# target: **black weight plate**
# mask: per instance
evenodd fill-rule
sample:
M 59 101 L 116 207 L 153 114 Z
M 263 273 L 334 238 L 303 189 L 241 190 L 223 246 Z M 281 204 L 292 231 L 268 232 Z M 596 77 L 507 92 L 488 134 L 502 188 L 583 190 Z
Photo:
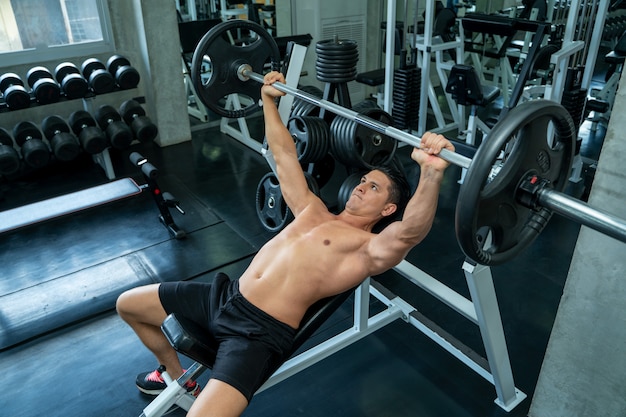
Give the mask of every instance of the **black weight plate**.
M 61 132 L 53 137 L 50 141 L 52 151 L 56 158 L 61 161 L 70 161 L 78 157 L 81 151 L 81 147 L 77 138 L 72 134 L 68 132 Z
M 88 58 L 82 63 L 81 67 L 81 71 L 85 77 L 85 78 L 89 78 L 92 72 L 99 69 L 106 70 L 105 65 L 101 61 L 96 58 Z
M 50 77 L 46 78 L 41 78 L 34 82 L 32 86 L 35 98 L 37 102 L 44 105 L 59 102 L 61 93 L 60 86 Z
M 122 121 L 121 117 L 115 108 L 109 105 L 102 105 L 96 110 L 95 117 L 98 123 L 102 129 L 106 129 L 106 128 L 111 121 Z
M 145 111 L 139 102 L 135 100 L 130 99 L 123 102 L 120 106 L 119 113 L 122 117 L 125 122 L 130 125 L 136 116 L 145 116 Z
M 18 85 L 23 86 L 24 84 L 20 77 L 17 74 L 13 73 L 5 73 L 0 76 L 0 91 L 3 91 L 12 85 Z
M 46 138 L 50 139 L 59 132 L 69 132 L 69 128 L 66 122 L 61 117 L 56 115 L 52 115 L 47 117 L 43 119 L 41 126 L 43 132 Z
M 106 66 L 107 70 L 113 75 L 115 75 L 115 74 L 120 67 L 125 66 L 130 66 L 130 61 L 125 57 L 121 55 L 112 55 L 107 61 Z
M 15 125 L 13 129 L 13 136 L 18 146 L 22 146 L 27 139 L 32 138 L 42 139 L 42 134 L 38 127 L 33 123 L 28 121 L 24 121 Z
M 549 209 L 532 210 L 517 202 L 516 193 L 521 180 L 530 174 L 548 180 L 553 188 L 558 191 L 564 188 L 569 178 L 576 140 L 576 129 L 571 117 L 565 108 L 556 102 L 538 99 L 525 102 L 515 107 L 499 120 L 478 149 L 466 174 L 458 197 L 455 224 L 457 239 L 464 253 L 475 262 L 486 265 L 497 265 L 508 261 L 533 242 L 546 225 L 552 214 Z M 554 132 L 554 139 L 549 137 L 550 132 Z
M 40 168 L 45 166 L 49 163 L 50 159 L 50 151 L 47 145 L 40 139 L 29 139 L 22 145 L 21 150 L 22 157 L 26 164 L 33 168 Z
M 21 85 L 13 85 L 4 90 L 4 100 L 10 110 L 19 110 L 24 109 L 30 106 L 31 97 L 26 88 Z
M 318 54 L 321 50 L 323 52 L 338 51 L 344 51 L 347 49 L 357 49 L 357 43 L 351 40 L 340 40 L 330 39 L 328 40 L 323 40 L 316 43 L 315 49 Z
M 257 82 L 241 80 L 238 76 L 238 70 L 241 65 L 249 65 L 255 73 L 263 73 L 266 64 L 270 64 L 271 68 L 277 70 L 281 57 L 276 43 L 272 36 L 259 25 L 251 21 L 243 20 L 231 20 L 218 24 L 205 34 L 194 51 L 191 68 L 191 76 L 193 85 L 201 102 L 220 116 L 231 118 L 245 117 L 258 109 L 261 87 Z M 232 94 L 237 94 L 250 101 L 240 109 L 227 108 L 225 98 Z M 233 44 L 230 39 L 238 39 L 241 32 L 250 32 L 249 42 L 241 44 Z M 204 68 L 208 68 L 209 72 L 205 74 Z
M 316 181 L 320 189 L 324 187 L 331 179 L 335 169 L 335 160 L 330 153 L 326 153 L 323 157 L 314 163 L 312 169 L 311 174 Z
M 367 168 L 372 168 L 379 165 L 384 165 L 390 162 L 394 156 L 397 148 L 397 141 L 390 137 L 366 126 L 360 124 L 356 127 L 353 144 L 354 149 L 359 158 Z M 388 113 L 381 109 L 374 108 L 365 110 L 362 114 L 372 119 L 387 125 L 392 124 L 392 117 Z
M 360 182 L 364 172 L 359 171 L 351 174 L 342 182 L 338 191 L 337 200 L 337 207 L 339 213 L 344 210 L 347 202 L 349 199 L 354 189 Z
M 358 53 L 349 53 L 345 54 L 329 55 L 324 54 L 319 54 L 316 59 L 316 64 L 350 64 L 355 65 L 358 61 Z
M 106 70 L 101 68 L 97 68 L 90 73 L 89 77 L 89 84 L 92 90 L 96 94 L 106 94 L 114 91 L 115 87 L 115 81 L 112 75 Z
M 271 172 L 264 175 L 257 186 L 256 201 L 255 205 L 258 218 L 265 229 L 270 232 L 277 232 L 281 230 L 293 219 L 293 215 L 289 209 L 281 193 L 280 186 L 277 177 Z
M 94 126 L 85 126 L 81 131 L 79 135 L 79 139 L 82 147 L 88 154 L 96 154 L 100 153 L 105 150 L 108 145 L 108 142 L 104 132 L 98 127 Z M 128 127 L 120 121 L 115 122 L 121 124 L 126 127 Z M 129 144 L 132 139 L 129 139 L 128 142 Z M 129 137 L 131 136 L 129 133 Z
M 20 167 L 20 158 L 18 152 L 11 146 L 9 146 L 0 142 L 0 175 L 10 175 L 14 174 L 18 172 Z
M 45 78 L 52 78 L 52 74 L 50 72 L 46 67 L 41 66 L 37 66 L 28 70 L 26 75 L 27 81 L 30 86 L 34 88 L 34 84 L 39 80 Z
M 91 126 L 95 126 L 95 121 L 89 112 L 83 110 L 79 110 L 70 114 L 68 121 L 71 128 L 74 133 L 80 134 L 84 127 Z
M 73 63 L 69 62 L 64 62 L 57 65 L 54 72 L 57 82 L 61 83 L 64 78 L 69 74 L 80 74 L 80 70 Z
M 325 62 L 322 60 L 317 60 L 315 65 L 316 69 L 326 69 L 330 71 L 338 71 L 342 70 L 345 71 L 349 71 L 354 69 L 356 65 L 356 61 L 331 61 Z
M 0 144 L 1 144 L 12 147 L 14 143 L 11 135 L 6 129 L 2 128 L 0 128 Z
M 61 88 L 63 92 L 68 99 L 74 99 L 83 98 L 88 94 L 89 88 L 87 81 L 80 74 L 76 73 L 72 73 L 65 76 L 61 81 Z
M 140 81 L 140 75 L 138 71 L 132 67 L 129 66 L 125 67 L 120 67 L 114 75 L 116 81 L 118 86 L 123 90 L 131 89 L 137 87 Z

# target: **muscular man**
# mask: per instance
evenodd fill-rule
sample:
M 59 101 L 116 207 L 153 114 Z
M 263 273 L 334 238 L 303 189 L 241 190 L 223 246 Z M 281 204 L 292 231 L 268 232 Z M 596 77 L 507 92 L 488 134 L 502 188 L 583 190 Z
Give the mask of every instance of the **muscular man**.
M 293 222 L 261 248 L 239 280 L 231 280 L 219 273 L 211 284 L 191 282 L 165 283 L 150 285 L 129 290 L 120 296 L 117 303 L 118 313 L 132 328 L 174 379 L 183 373 L 177 355 L 159 328 L 167 314 L 174 312 L 190 318 L 206 327 L 219 344 L 218 354 L 207 386 L 198 394 L 199 388 L 195 382 L 187 388 L 198 396 L 187 416 L 239 416 L 247 406 L 254 393 L 271 375 L 271 370 L 287 359 L 293 337 L 305 312 L 317 300 L 346 291 L 370 276 L 380 274 L 398 264 L 429 232 L 435 215 L 441 182 L 448 163 L 436 156 L 443 148 L 454 150 L 450 142 L 441 135 L 425 133 L 419 148 L 412 149 L 411 158 L 420 165 L 419 185 L 408 202 L 401 220 L 393 222 L 377 234 L 371 232 L 375 223 L 400 209 L 402 181 L 395 180 L 383 170 L 376 169 L 365 174 L 354 190 L 341 213 L 335 214 L 329 212 L 323 201 L 310 191 L 298 160 L 294 141 L 280 119 L 275 100 L 283 94 L 271 85 L 276 81 L 285 82 L 281 73 L 271 72 L 265 76 L 262 95 L 266 137 L 274 158 L 283 196 L 295 216 Z M 155 394 L 166 387 L 158 371 L 138 375 L 137 384 L 142 391 Z

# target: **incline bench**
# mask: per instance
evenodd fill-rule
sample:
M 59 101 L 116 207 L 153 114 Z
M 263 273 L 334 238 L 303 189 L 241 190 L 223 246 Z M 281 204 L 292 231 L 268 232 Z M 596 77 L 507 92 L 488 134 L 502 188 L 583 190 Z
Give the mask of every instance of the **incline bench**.
M 216 343 L 204 329 L 193 321 L 176 316 L 172 314 L 165 319 L 161 327 L 163 332 L 175 350 L 196 362 L 181 376 L 176 380 L 172 380 L 165 371 L 163 375 L 168 387 L 153 400 L 143 411 L 140 417 L 159 417 L 165 414 L 172 406 L 176 405 L 186 410 L 190 408 L 195 398 L 186 392 L 185 383 L 200 376 L 207 369 L 212 368 L 216 354 Z M 304 343 L 348 298 L 355 291 L 352 289 L 341 294 L 323 299 L 311 306 L 305 315 L 296 334 L 292 351 L 292 356 Z M 276 383 L 288 376 L 276 380 L 276 374 L 274 374 L 262 389 L 270 383 Z

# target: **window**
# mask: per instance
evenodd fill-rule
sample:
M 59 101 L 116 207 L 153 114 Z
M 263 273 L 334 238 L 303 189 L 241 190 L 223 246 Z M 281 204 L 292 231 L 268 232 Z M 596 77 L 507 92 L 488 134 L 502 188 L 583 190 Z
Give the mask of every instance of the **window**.
M 3 65 L 29 64 L 49 60 L 56 60 L 105 52 L 113 50 L 106 0 L 0 0 L 0 53 Z

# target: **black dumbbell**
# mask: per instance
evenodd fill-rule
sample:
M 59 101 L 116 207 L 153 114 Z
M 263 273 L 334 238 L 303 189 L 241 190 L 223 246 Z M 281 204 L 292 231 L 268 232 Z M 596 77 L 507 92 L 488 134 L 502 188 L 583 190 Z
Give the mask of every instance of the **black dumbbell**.
M 2 92 L 4 100 L 8 108 L 12 110 L 17 110 L 26 108 L 30 106 L 31 97 L 24 85 L 23 81 L 16 73 L 4 73 L 0 78 L 0 92 Z
M 137 70 L 133 67 L 131 65 L 129 60 L 123 56 L 119 55 L 112 55 L 107 62 L 107 69 L 113 76 L 120 89 L 129 89 L 137 87 L 140 80 L 140 76 Z
M 0 175 L 11 175 L 18 172 L 20 167 L 20 157 L 14 146 L 13 140 L 10 134 L 7 130 L 0 128 Z
M 105 132 L 109 141 L 114 148 L 119 149 L 125 149 L 133 142 L 133 133 L 131 129 L 122 119 L 116 109 L 109 105 L 103 105 L 97 109 L 95 117 L 99 125 Z
M 141 142 L 147 142 L 152 140 L 157 136 L 158 132 L 157 126 L 147 117 L 143 108 L 137 101 L 130 99 L 122 103 L 120 107 L 120 113 L 125 122 L 130 126 L 136 138 Z
M 105 150 L 108 145 L 107 139 L 103 131 L 97 126 L 95 121 L 91 114 L 83 110 L 78 110 L 69 115 L 69 123 L 74 133 L 78 136 L 83 149 L 90 154 L 96 154 Z
M 34 168 L 40 168 L 48 164 L 50 157 L 50 151 L 48 146 L 43 140 L 42 134 L 38 127 L 33 123 L 28 121 L 23 121 L 14 126 L 13 131 L 13 136 L 17 144 L 21 149 L 21 155 L 26 164 Z
M 68 124 L 59 116 L 53 115 L 45 118 L 42 122 L 41 126 L 44 134 L 50 144 L 53 153 L 58 160 L 63 161 L 70 161 L 78 157 L 81 151 L 80 143 L 76 137 L 71 133 Z
M 27 73 L 27 81 L 33 92 L 33 94 L 37 102 L 43 105 L 58 102 L 60 99 L 61 91 L 59 86 L 48 69 L 42 66 L 37 66 L 30 69 Z
M 81 68 L 83 75 L 88 82 L 90 88 L 94 93 L 99 94 L 109 93 L 113 91 L 115 87 L 115 81 L 111 73 L 107 71 L 105 65 L 99 60 L 95 58 L 89 58 L 83 62 Z
M 60 85 L 63 93 L 68 99 L 74 99 L 83 98 L 87 95 L 89 88 L 87 81 L 81 74 L 77 66 L 70 62 L 62 62 L 55 69 L 55 78 Z

